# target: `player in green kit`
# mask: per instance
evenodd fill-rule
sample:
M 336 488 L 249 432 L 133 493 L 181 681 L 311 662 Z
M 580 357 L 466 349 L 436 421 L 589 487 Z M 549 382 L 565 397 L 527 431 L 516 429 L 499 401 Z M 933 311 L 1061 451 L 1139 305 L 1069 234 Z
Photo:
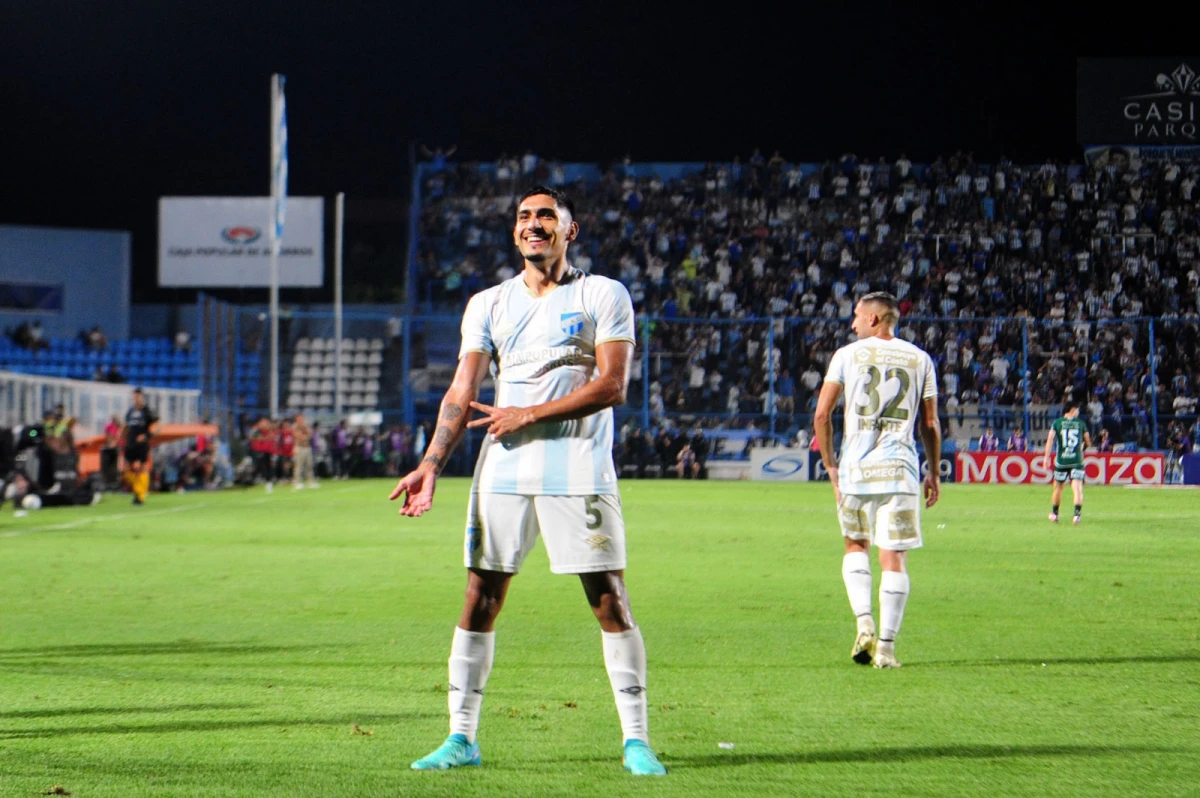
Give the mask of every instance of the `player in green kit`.
M 1085 422 L 1079 418 L 1079 402 L 1069 399 L 1064 402 L 1064 415 L 1053 422 L 1044 450 L 1044 468 L 1050 469 L 1052 452 L 1054 452 L 1053 471 L 1052 509 L 1048 520 L 1057 523 L 1059 507 L 1064 483 L 1070 479 L 1074 501 L 1073 523 L 1078 525 L 1081 520 L 1084 481 L 1085 475 L 1083 453 L 1091 445 L 1090 436 Z

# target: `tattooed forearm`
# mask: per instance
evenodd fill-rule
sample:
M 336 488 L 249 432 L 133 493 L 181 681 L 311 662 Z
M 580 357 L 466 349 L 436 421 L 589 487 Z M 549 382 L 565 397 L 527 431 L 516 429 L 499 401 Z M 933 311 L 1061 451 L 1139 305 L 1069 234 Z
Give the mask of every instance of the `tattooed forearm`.
M 454 402 L 447 402 L 441 409 L 439 417 L 439 424 L 432 438 L 422 463 L 432 465 L 435 470 L 440 473 L 448 459 L 462 430 L 461 426 L 463 419 L 463 406 Z
M 449 427 L 441 426 L 436 431 L 433 441 L 435 445 L 446 447 L 450 445 L 454 437 L 454 435 Z

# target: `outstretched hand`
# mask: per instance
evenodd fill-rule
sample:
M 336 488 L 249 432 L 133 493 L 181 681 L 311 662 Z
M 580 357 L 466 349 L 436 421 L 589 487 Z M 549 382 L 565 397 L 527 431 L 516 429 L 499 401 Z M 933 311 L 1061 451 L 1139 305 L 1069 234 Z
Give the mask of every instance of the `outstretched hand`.
M 422 465 L 401 479 L 389 496 L 390 501 L 395 500 L 401 496 L 405 496 L 403 503 L 399 510 L 399 514 L 410 517 L 418 517 L 432 508 L 433 500 L 437 475 L 434 469 Z
M 470 406 L 484 415 L 471 421 L 466 425 L 472 429 L 487 426 L 488 433 L 496 438 L 515 433 L 536 422 L 531 409 L 523 407 L 507 407 L 499 408 L 478 402 L 472 401 Z

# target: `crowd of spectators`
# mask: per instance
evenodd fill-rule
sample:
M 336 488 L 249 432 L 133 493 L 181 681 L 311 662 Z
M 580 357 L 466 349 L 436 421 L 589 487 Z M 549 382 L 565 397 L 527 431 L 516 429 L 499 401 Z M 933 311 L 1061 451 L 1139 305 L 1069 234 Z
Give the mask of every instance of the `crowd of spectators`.
M 898 333 L 927 349 L 937 362 L 943 403 L 1055 404 L 1068 392 L 1087 402 L 1092 420 L 1119 440 L 1148 444 L 1155 412 L 1164 438 L 1170 416 L 1185 428 L 1196 411 L 1200 271 L 1199 164 L 1145 160 L 1137 154 L 1114 150 L 1092 163 L 980 164 L 963 152 L 918 166 L 902 155 L 893 162 L 846 156 L 818 165 L 797 164 L 755 151 L 747 161 L 702 165 L 674 179 L 662 179 L 651 167 L 620 161 L 599 169 L 597 178 L 568 182 L 566 166 L 533 155 L 468 166 L 445 161 L 425 179 L 418 257 L 428 296 L 447 310 L 460 308 L 471 293 L 515 275 L 521 266 L 510 240 L 516 199 L 528 184 L 558 185 L 572 193 L 579 211 L 580 237 L 573 247 L 573 265 L 624 282 L 639 313 L 652 318 L 649 341 L 640 342 L 630 402 L 642 406 L 640 356 L 647 356 L 651 413 L 719 416 L 773 415 L 794 430 L 810 414 L 828 358 L 849 336 L 848 320 L 856 297 L 871 290 L 888 290 L 899 296 L 905 318 Z M 1148 317 L 1156 318 L 1152 353 Z
M 51 342 L 45 333 L 39 320 L 25 322 L 7 331 L 8 338 L 17 346 L 30 351 L 35 355 L 52 347 Z M 85 351 L 103 352 L 108 349 L 108 337 L 99 325 L 95 325 L 90 329 L 81 329 L 76 337 Z M 97 365 L 91 376 L 94 381 L 122 384 L 127 380 L 114 363 L 107 368 Z
M 352 425 L 345 419 L 328 428 L 315 421 L 309 424 L 308 443 L 315 477 L 330 479 L 398 477 L 415 468 L 420 455 L 424 453 L 430 431 L 430 424 Z M 304 445 L 295 434 L 299 414 L 274 421 L 264 416 L 253 419 L 244 416 L 239 423 L 238 450 L 233 457 L 240 462 L 236 482 L 246 485 L 292 481 L 297 484 L 295 467 L 297 447 Z

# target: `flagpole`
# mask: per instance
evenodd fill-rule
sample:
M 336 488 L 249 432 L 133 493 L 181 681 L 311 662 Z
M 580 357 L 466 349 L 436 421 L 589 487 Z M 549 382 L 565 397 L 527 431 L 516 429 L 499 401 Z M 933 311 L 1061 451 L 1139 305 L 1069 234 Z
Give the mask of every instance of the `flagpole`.
M 335 264 L 334 310 L 335 318 L 335 400 L 334 407 L 335 413 L 340 419 L 343 405 L 341 388 L 342 375 L 343 301 L 343 256 L 344 226 L 344 192 L 340 192 L 336 195 L 335 212 L 335 248 L 334 252 Z
M 284 150 L 286 142 L 281 135 L 281 125 L 283 121 L 283 76 L 274 73 L 271 78 L 271 126 L 270 130 L 271 162 L 270 186 L 272 211 L 269 227 L 270 251 L 269 255 L 270 283 L 269 315 L 270 319 L 270 375 L 269 408 L 272 417 L 278 416 L 279 404 L 279 252 L 281 244 L 281 204 L 286 193 L 286 166 Z

